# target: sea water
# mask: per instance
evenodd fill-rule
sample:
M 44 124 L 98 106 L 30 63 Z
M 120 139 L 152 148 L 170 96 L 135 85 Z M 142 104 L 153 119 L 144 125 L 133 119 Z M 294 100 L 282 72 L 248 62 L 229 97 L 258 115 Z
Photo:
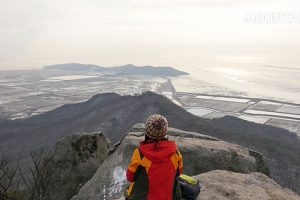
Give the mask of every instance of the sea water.
M 259 98 L 282 101 L 292 103 L 300 103 L 300 68 L 294 68 L 270 66 L 250 66 L 245 67 L 214 67 L 210 68 L 200 67 L 196 68 L 192 71 L 190 71 L 190 75 L 172 78 L 172 82 L 177 92 L 195 93 L 213 95 L 221 96 L 242 97 Z

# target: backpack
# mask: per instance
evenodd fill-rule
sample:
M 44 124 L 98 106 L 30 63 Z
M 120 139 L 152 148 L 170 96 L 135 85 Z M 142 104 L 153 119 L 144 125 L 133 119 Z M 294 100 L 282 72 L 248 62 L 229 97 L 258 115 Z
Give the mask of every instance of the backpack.
M 196 200 L 196 199 L 200 192 L 201 188 L 199 182 L 199 180 L 196 181 L 195 179 L 189 176 L 182 174 L 178 177 L 178 182 L 180 186 L 182 194 L 182 197 L 186 200 Z

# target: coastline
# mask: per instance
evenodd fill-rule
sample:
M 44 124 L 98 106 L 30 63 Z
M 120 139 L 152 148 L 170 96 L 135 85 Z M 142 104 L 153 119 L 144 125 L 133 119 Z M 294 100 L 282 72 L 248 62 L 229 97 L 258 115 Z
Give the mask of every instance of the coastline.
M 249 95 L 248 93 L 242 91 L 238 91 L 222 86 L 215 85 L 210 82 L 205 82 L 204 80 L 190 79 L 192 77 L 184 76 L 175 78 L 138 75 L 107 76 L 104 74 L 84 71 L 80 72 L 64 71 L 26 70 L 22 71 L 1 71 L 0 78 L 0 119 L 13 119 L 26 118 L 47 112 L 68 103 L 76 103 L 85 101 L 89 99 L 94 95 L 101 93 L 113 92 L 122 95 L 137 95 L 149 90 L 163 95 L 167 97 L 176 104 L 182 107 L 193 114 L 207 119 L 219 118 L 228 115 L 233 116 L 253 122 L 272 125 L 287 129 L 300 135 L 300 103 L 287 101 L 280 99 Z

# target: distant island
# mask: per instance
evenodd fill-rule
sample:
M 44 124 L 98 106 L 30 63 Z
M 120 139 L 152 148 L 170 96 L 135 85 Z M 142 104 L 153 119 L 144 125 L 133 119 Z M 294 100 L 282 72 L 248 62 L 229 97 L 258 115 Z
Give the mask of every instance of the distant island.
M 90 64 L 68 63 L 66 64 L 58 64 L 54 65 L 46 66 L 43 67 L 44 70 L 58 70 L 79 71 L 87 71 L 106 72 L 114 73 L 114 75 L 145 75 L 162 76 L 166 76 L 177 77 L 183 75 L 189 75 L 188 73 L 181 71 L 175 69 L 171 67 L 165 67 L 143 66 L 137 66 L 130 64 L 125 65 L 121 66 L 109 67 L 103 67 L 95 65 Z

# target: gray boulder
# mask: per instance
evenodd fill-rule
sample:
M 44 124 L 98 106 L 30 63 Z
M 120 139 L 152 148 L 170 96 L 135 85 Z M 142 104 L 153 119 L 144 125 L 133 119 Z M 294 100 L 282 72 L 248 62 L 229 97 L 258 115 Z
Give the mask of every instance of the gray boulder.
M 43 160 L 42 170 L 45 177 L 44 176 L 42 185 L 48 185 L 47 188 L 46 193 L 42 195 L 41 199 L 46 199 L 48 200 L 53 199 L 58 200 L 69 199 L 76 194 L 79 190 L 94 174 L 98 168 L 108 156 L 110 144 L 104 134 L 100 132 L 94 133 L 80 133 L 71 135 L 58 142 L 52 150 L 50 150 Z
M 273 180 L 267 176 L 261 173 L 257 172 L 253 172 L 249 174 L 245 174 L 237 173 L 232 172 L 223 170 L 215 170 L 195 176 L 193 176 L 196 180 L 200 180 L 201 190 L 200 194 L 196 200 L 210 200 L 214 199 L 223 200 L 284 200 L 300 200 L 300 197 L 289 189 L 284 189 L 280 186 Z
M 249 150 L 241 146 L 222 141 L 215 138 L 197 133 L 187 132 L 179 130 L 170 127 L 168 134 L 170 140 L 175 140 L 178 147 L 183 157 L 184 168 L 183 169 L 183 173 L 189 175 L 196 175 L 214 170 L 227 170 L 242 173 L 248 173 L 255 172 L 267 168 L 262 159 L 258 160 L 251 156 Z M 115 147 L 109 158 L 101 165 L 95 174 L 81 189 L 77 195 L 71 199 L 76 200 L 117 199 L 123 197 L 123 193 L 128 185 L 128 181 L 126 179 L 126 170 L 131 158 L 133 151 L 144 138 L 144 124 L 136 124 L 129 133 L 127 133 Z M 262 157 L 257 152 L 256 157 Z

